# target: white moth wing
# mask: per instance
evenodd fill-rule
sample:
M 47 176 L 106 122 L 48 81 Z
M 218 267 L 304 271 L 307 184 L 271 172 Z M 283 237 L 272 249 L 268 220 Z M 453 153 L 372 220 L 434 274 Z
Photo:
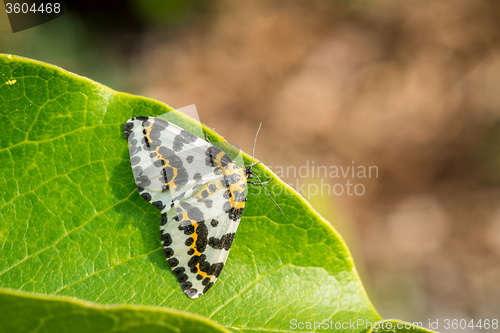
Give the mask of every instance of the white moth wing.
M 222 189 L 205 198 L 213 201 L 213 205 L 207 209 L 205 202 L 199 201 L 196 196 L 183 200 L 169 212 L 162 216 L 161 234 L 162 244 L 169 264 L 186 294 L 191 298 L 196 298 L 207 292 L 217 279 L 226 262 L 233 239 L 238 227 L 241 217 L 230 219 L 228 213 L 224 212 L 225 194 L 228 189 Z
M 240 221 L 246 199 L 246 179 L 244 169 L 236 165 L 233 160 L 216 147 L 169 122 L 154 117 L 136 117 L 126 122 L 125 131 L 129 144 L 129 151 L 135 180 L 141 196 L 162 211 L 161 236 L 162 246 L 168 262 L 186 294 L 191 298 L 197 298 L 207 291 L 217 279 L 226 261 L 231 244 Z
M 139 191 L 145 200 L 150 202 L 164 213 L 170 209 L 173 199 L 184 194 L 200 182 L 199 178 L 205 176 L 205 181 L 209 181 L 212 175 L 214 179 L 220 176 L 215 175 L 212 167 L 206 164 L 206 158 L 205 153 L 210 146 L 210 144 L 173 124 L 157 118 L 149 117 L 137 117 L 129 120 L 125 126 L 125 131 L 129 144 L 129 152 L 135 180 Z

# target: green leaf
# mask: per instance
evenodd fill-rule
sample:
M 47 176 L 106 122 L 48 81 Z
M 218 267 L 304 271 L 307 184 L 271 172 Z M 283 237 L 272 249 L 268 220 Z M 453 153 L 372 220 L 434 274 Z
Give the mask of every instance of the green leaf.
M 134 116 L 157 116 L 170 111 L 170 120 L 189 131 L 197 123 L 155 100 L 117 92 L 97 83 L 43 63 L 8 55 L 0 57 L 0 120 L 3 125 L 0 134 L 0 263 L 0 287 L 56 295 L 70 296 L 102 304 L 133 304 L 168 307 L 204 316 L 236 332 L 291 331 L 291 322 L 320 322 L 324 320 L 339 322 L 361 319 L 375 322 L 381 319 L 367 298 L 353 264 L 352 258 L 340 236 L 297 194 L 276 177 L 262 164 L 253 168 L 263 179 L 273 178 L 268 186 L 284 211 L 285 217 L 259 187 L 250 185 L 248 201 L 226 265 L 214 287 L 199 299 L 191 300 L 185 296 L 165 260 L 159 241 L 160 212 L 140 197 L 136 189 L 129 160 L 127 143 L 123 134 L 124 122 Z M 214 142 L 222 139 L 209 129 L 204 128 Z M 350 328 L 345 331 L 360 331 Z
M 221 326 L 200 316 L 180 311 L 163 308 L 157 308 L 142 306 L 123 305 L 119 306 L 106 306 L 93 304 L 66 297 L 48 296 L 41 294 L 33 295 L 28 293 L 11 290 L 0 289 L 0 332 L 21 332 L 25 333 L 34 332 L 42 333 L 49 332 L 66 333 L 91 332 L 95 333 L 108 332 L 132 333 L 136 332 L 161 333 L 173 332 L 178 333 L 226 333 L 230 331 Z

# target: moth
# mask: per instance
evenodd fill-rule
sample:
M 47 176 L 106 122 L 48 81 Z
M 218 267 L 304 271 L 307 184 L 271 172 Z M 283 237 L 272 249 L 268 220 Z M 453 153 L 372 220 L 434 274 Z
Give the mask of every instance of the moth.
M 172 123 L 158 118 L 145 116 L 132 118 L 126 122 L 124 130 L 129 146 L 130 161 L 138 191 L 143 198 L 161 211 L 160 238 L 167 261 L 186 295 L 191 298 L 197 298 L 207 292 L 214 284 L 224 267 L 247 200 L 247 184 L 261 185 L 283 214 L 281 209 L 263 186 L 268 180 L 264 182 L 255 174 L 259 181 L 255 182 L 250 181 L 254 176 L 251 167 L 261 162 L 256 162 L 240 167 L 224 152 L 206 140 L 200 138 Z

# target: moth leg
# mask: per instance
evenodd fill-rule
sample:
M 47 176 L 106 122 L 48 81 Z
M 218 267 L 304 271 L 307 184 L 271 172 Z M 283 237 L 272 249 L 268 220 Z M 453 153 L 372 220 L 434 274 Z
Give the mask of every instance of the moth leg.
M 209 139 L 207 134 L 205 131 L 205 140 L 209 143 L 211 143 L 210 139 Z
M 247 181 L 247 183 L 255 185 L 261 185 L 269 183 L 271 180 L 271 178 L 263 182 L 255 182 Z

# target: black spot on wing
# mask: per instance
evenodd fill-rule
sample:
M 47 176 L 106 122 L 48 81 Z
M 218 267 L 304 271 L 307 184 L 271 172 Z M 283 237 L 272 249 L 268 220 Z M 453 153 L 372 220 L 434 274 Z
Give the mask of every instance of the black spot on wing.
M 205 272 L 209 272 L 211 266 L 209 262 L 205 261 L 204 261 L 200 263 L 199 267 L 201 271 Z
M 175 154 L 175 152 L 165 146 L 161 146 L 158 150 L 158 152 L 163 160 L 164 159 L 168 161 L 168 165 L 164 166 L 161 172 L 161 181 L 166 184 L 172 182 L 179 188 L 183 186 L 187 183 L 189 179 L 187 171 L 184 167 L 183 163 L 181 158 Z
M 232 159 L 226 154 L 224 154 L 221 159 L 221 163 L 222 167 L 226 167 L 230 164 L 233 163 Z
M 234 197 L 234 201 L 237 202 L 241 202 L 246 201 L 246 196 L 245 191 L 240 191 L 242 192 L 237 191 L 233 191 L 232 193 Z
M 140 166 L 136 166 L 133 170 L 134 171 L 134 175 L 136 175 L 135 180 L 137 187 L 143 189 L 151 185 L 151 181 L 146 175 L 142 175 L 142 169 Z
M 167 261 L 170 266 L 170 267 L 174 268 L 175 267 L 179 264 L 179 261 L 175 258 L 171 258 L 167 260 Z
M 192 285 L 192 283 L 188 281 L 187 281 L 183 283 L 181 283 L 181 287 L 185 292 L 187 289 L 191 289 Z
M 193 298 L 198 293 L 197 289 L 191 288 L 191 284 L 188 282 L 185 283 L 189 283 L 190 286 L 189 289 L 184 289 L 183 285 L 181 283 L 181 287 L 185 290 L 183 291 L 191 298 Z
M 131 166 L 134 166 L 140 163 L 141 160 L 139 156 L 133 156 L 130 158 L 131 164 Z
M 166 213 L 163 213 L 161 217 L 161 224 L 160 224 L 161 226 L 166 225 L 168 221 L 168 217 Z
M 191 267 L 195 267 L 198 263 L 204 262 L 206 258 L 206 255 L 202 254 L 200 256 L 196 255 L 197 256 L 192 256 L 188 262 L 188 267 L 193 268 Z
M 203 279 L 202 284 L 202 285 L 206 286 L 210 281 L 210 278 L 207 277 Z
M 194 135 L 184 130 L 181 130 L 179 135 L 175 135 L 173 142 L 173 149 L 176 153 L 182 150 L 184 144 L 192 143 L 192 142 L 196 141 L 197 137 Z
M 185 272 L 185 268 L 183 267 L 178 267 L 174 269 L 173 268 L 173 272 L 177 277 L 177 275 L 182 274 Z
M 146 192 L 142 192 L 144 193 L 141 193 L 141 195 L 145 200 L 149 202 L 149 200 L 150 202 L 152 198 L 150 194 Z
M 182 208 L 186 210 L 188 215 L 189 219 L 199 222 L 204 221 L 204 216 L 201 210 L 200 209 L 189 204 L 184 202 L 183 202 L 180 204 Z
M 129 150 L 129 154 L 131 157 L 135 155 L 141 151 L 142 149 L 143 148 L 138 145 L 137 144 L 137 140 L 131 139 L 129 137 L 129 145 L 130 143 Z M 132 133 L 131 137 L 133 135 Z
M 234 221 L 237 221 L 241 219 L 243 212 L 243 208 L 236 209 L 238 208 L 231 207 L 231 209 L 227 212 L 230 219 Z
M 243 208 L 238 208 L 232 207 L 230 202 L 228 201 L 224 203 L 223 208 L 224 212 L 227 213 L 229 218 L 234 221 L 239 221 L 237 220 L 241 219 L 243 212 Z
M 142 149 L 149 151 L 154 150 L 154 148 L 152 148 L 153 141 L 148 140 L 146 136 L 144 136 L 140 141 L 142 144 Z M 157 145 L 158 144 L 154 145 L 157 146 Z
M 205 223 L 206 222 L 199 222 L 196 230 L 197 238 L 196 243 L 196 247 L 199 252 L 204 252 L 206 248 L 208 241 L 208 229 Z
M 205 161 L 207 166 L 209 166 L 216 167 L 217 165 L 215 162 L 217 156 L 221 151 L 220 149 L 214 146 L 210 146 L 206 151 L 205 154 L 206 156 Z
M 213 286 L 213 282 L 208 283 L 205 287 L 204 286 L 203 293 L 205 293 Z
M 192 235 L 195 231 L 195 229 L 193 225 L 189 224 L 190 225 L 185 225 L 183 226 L 179 225 L 178 229 L 184 232 L 185 235 Z
M 219 239 L 211 236 L 208 242 L 208 245 L 215 249 L 219 250 L 224 249 L 227 251 L 229 251 L 235 235 L 235 233 L 229 233 L 225 235 L 224 235 Z
M 174 254 L 174 252 L 172 248 L 165 248 L 163 249 L 165 254 L 165 255 L 167 259 L 173 256 Z
M 159 140 L 161 136 L 163 131 L 169 126 L 169 123 L 165 121 L 155 118 L 150 131 L 149 136 L 153 143 L 152 147 L 153 146 L 154 146 L 153 151 L 157 146 L 162 144 L 160 140 Z
M 185 274 L 185 268 L 183 267 L 178 267 L 174 269 L 173 268 L 173 273 L 176 275 L 179 282 L 182 283 L 186 282 L 188 280 L 188 276 Z
M 133 133 L 132 130 L 134 126 L 134 123 L 130 121 L 127 121 L 124 127 L 124 131 L 126 139 L 128 140 L 131 133 Z
M 229 175 L 228 175 L 224 177 L 226 184 L 230 185 L 235 184 L 241 180 L 241 175 L 238 173 L 234 173 Z
M 166 233 L 161 235 L 161 239 L 163 246 L 169 247 L 172 243 L 172 239 L 170 234 L 168 233 Z M 162 214 L 165 215 L 167 214 Z
M 220 149 L 214 146 L 210 146 L 206 151 L 205 153 L 206 157 L 205 161 L 207 166 L 217 167 L 217 163 L 215 162 L 217 158 L 217 155 L 222 152 Z M 220 163 L 222 167 L 226 167 L 228 164 L 233 163 L 233 161 L 228 155 L 224 153 L 220 159 Z
M 186 274 L 182 274 L 178 276 L 178 281 L 179 283 L 183 283 L 187 281 L 188 280 L 188 276 Z
M 218 263 L 211 265 L 211 269 L 213 269 L 213 273 L 209 275 L 213 275 L 218 278 L 224 266 L 224 263 L 220 262 L 222 263 Z
M 196 255 L 192 256 L 188 262 L 188 268 L 189 266 L 194 274 L 197 270 L 196 265 L 200 265 L 198 266 L 200 270 L 208 275 L 213 275 L 216 277 L 218 277 L 224 266 L 224 263 L 220 262 L 219 263 L 211 264 L 207 261 L 206 260 L 206 255 L 204 254 L 199 255 L 201 256 Z
M 163 203 L 164 202 L 158 201 L 154 201 L 156 202 L 152 202 L 152 205 L 157 208 L 157 209 L 161 211 L 166 207 Z

